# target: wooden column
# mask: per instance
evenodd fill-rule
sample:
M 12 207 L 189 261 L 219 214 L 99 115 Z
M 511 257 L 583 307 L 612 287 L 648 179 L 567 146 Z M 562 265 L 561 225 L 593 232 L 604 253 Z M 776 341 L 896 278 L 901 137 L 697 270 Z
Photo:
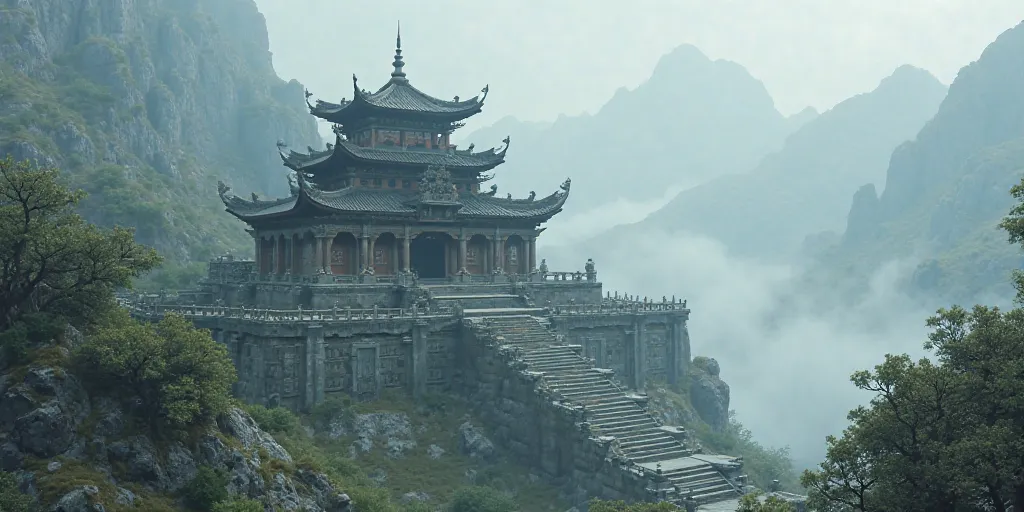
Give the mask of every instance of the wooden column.
M 325 237 L 321 236 L 317 236 L 315 240 L 315 250 L 313 262 L 314 267 L 313 272 L 318 274 L 318 271 L 322 271 L 325 265 L 324 260 L 324 255 Z

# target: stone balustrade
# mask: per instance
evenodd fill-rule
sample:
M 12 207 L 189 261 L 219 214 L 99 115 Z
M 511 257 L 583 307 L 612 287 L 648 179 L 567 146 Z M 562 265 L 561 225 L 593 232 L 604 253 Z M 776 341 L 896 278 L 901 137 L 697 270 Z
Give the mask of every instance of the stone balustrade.
M 289 310 L 258 308 L 192 305 L 151 304 L 122 301 L 122 305 L 134 316 L 158 318 L 170 313 L 176 314 L 189 318 L 201 317 L 242 319 L 266 322 L 322 321 L 350 321 L 428 317 L 454 317 L 456 312 L 454 307 L 410 308 L 381 308 L 377 307 L 361 309 L 337 308 L 314 310 L 295 309 Z
M 566 304 L 549 306 L 553 315 L 588 315 L 621 313 L 625 314 L 648 313 L 675 311 L 688 311 L 684 302 L 651 302 L 631 301 L 607 302 L 596 304 Z

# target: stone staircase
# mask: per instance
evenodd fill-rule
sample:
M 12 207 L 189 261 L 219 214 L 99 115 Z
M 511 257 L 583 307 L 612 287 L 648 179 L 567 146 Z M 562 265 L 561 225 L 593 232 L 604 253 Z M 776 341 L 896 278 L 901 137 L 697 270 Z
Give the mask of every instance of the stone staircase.
M 611 371 L 597 368 L 587 359 L 579 355 L 580 346 L 561 344 L 539 318 L 527 315 L 504 314 L 499 316 L 481 314 L 480 322 L 494 333 L 503 336 L 506 344 L 518 347 L 529 370 L 543 373 L 544 382 L 564 399 L 583 406 L 593 432 L 599 436 L 614 436 L 622 454 L 636 464 L 653 471 L 659 470 L 675 487 L 669 493 L 668 499 L 680 505 L 682 498 L 689 497 L 698 503 L 710 503 L 736 498 L 741 494 L 726 478 L 709 463 L 691 456 L 692 452 L 672 434 L 672 427 L 662 427 L 637 401 L 643 399 L 619 387 L 610 380 Z

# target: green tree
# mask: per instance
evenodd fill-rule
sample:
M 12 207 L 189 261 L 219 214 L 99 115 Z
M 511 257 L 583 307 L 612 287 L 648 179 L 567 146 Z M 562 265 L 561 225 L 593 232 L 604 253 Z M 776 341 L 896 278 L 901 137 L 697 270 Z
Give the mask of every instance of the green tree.
M 10 328 L 27 315 L 35 313 L 55 314 L 72 320 L 85 318 L 112 305 L 114 289 L 130 286 L 132 279 L 151 269 L 160 262 L 154 250 L 135 243 L 132 230 L 119 228 L 107 231 L 88 223 L 73 210 L 85 194 L 70 190 L 61 184 L 58 170 L 37 167 L 25 162 L 16 162 L 8 157 L 0 161 L 0 332 Z
M 872 371 L 856 372 L 851 379 L 858 388 L 875 394 L 869 405 L 855 409 L 849 416 L 851 424 L 840 437 L 828 437 L 826 458 L 817 470 L 805 472 L 801 480 L 809 489 L 809 506 L 828 512 L 862 511 L 953 512 L 972 510 L 1024 510 L 1024 310 L 1019 307 L 1006 312 L 980 305 L 968 310 L 958 306 L 940 310 L 927 323 L 932 330 L 924 347 L 933 353 L 934 362 L 926 358 L 914 363 L 907 355 L 890 355 Z M 1024 202 L 1014 208 L 1001 224 L 1014 244 L 1024 242 Z M 1024 272 L 1015 274 L 1019 302 L 1024 301 Z M 1010 191 L 1019 201 L 1024 201 L 1024 180 Z
M 78 364 L 95 382 L 109 390 L 139 397 L 147 420 L 154 427 L 167 426 L 174 430 L 210 420 L 230 407 L 230 388 L 236 377 L 236 372 L 224 346 L 215 342 L 206 330 L 197 329 L 188 321 L 177 315 L 169 314 L 156 325 L 131 320 L 123 311 L 110 315 L 107 321 L 87 338 L 76 354 Z
M 514 499 L 499 491 L 488 487 L 468 487 L 457 490 L 448 508 L 448 512 L 517 512 L 521 509 Z
M 769 496 L 762 500 L 760 499 L 761 493 L 751 493 L 743 496 L 740 500 L 739 507 L 735 510 L 738 512 L 796 512 L 795 506 L 776 496 Z
M 628 504 L 623 501 L 606 501 L 595 499 L 589 503 L 589 512 L 675 512 L 679 510 L 678 507 L 666 502 L 654 503 L 645 502 Z

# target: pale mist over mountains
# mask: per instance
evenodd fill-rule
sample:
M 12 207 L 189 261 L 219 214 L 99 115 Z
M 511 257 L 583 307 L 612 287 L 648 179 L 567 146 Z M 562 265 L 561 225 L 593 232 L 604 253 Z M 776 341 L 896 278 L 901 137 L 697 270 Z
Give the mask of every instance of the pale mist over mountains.
M 1007 273 L 1024 262 L 995 225 L 1014 202 L 1007 192 L 1024 171 L 1024 27 L 1024 4 L 999 1 L 981 9 L 967 1 L 937 2 L 890 2 L 890 9 L 853 2 L 783 2 L 770 13 L 737 13 L 708 2 L 683 2 L 664 13 L 655 8 L 600 13 L 575 4 L 542 8 L 555 21 L 536 21 L 540 6 L 446 9 L 402 17 L 403 45 L 410 80 L 425 91 L 468 97 L 488 83 L 491 91 L 482 115 L 459 133 L 460 148 L 498 146 L 505 136 L 512 137 L 507 162 L 495 171 L 499 194 L 547 196 L 567 177 L 573 178 L 570 200 L 540 239 L 540 254 L 552 270 L 579 270 L 592 257 L 605 288 L 660 300 L 672 295 L 689 299 L 693 353 L 717 358 L 731 390 L 731 408 L 760 443 L 789 447 L 798 467 L 814 465 L 824 454 L 824 436 L 842 431 L 848 410 L 865 400 L 847 380 L 852 371 L 873 367 L 888 353 L 922 354 L 926 318 L 939 306 L 960 302 L 1008 303 Z M 297 2 L 316 18 L 335 19 L 334 37 L 308 40 L 303 21 L 277 0 L 260 0 L 260 9 L 267 15 L 277 70 L 301 80 L 322 97 L 345 97 L 348 78 L 336 71 L 306 77 L 312 59 L 377 80 L 388 70 L 397 7 L 359 17 L 361 26 L 347 26 L 340 8 L 318 1 Z

